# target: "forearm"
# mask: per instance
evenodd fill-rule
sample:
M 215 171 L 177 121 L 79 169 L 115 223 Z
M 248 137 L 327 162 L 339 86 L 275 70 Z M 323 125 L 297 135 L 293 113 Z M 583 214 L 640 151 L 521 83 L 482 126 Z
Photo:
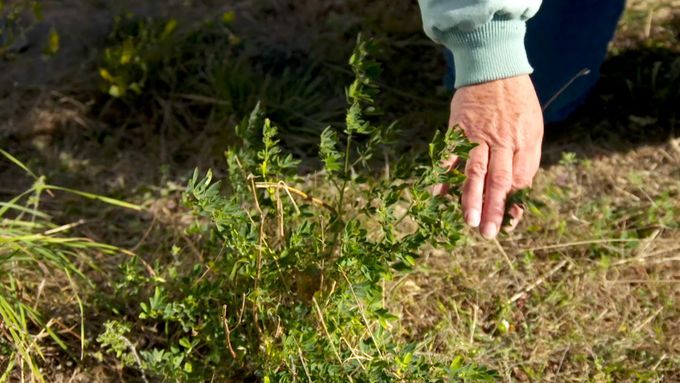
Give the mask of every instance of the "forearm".
M 456 88 L 479 83 L 531 73 L 532 69 L 529 64 L 524 46 L 524 38 L 526 29 L 525 22 L 538 11 L 542 0 L 419 0 L 426 34 L 434 40 L 444 45 L 453 52 L 456 71 Z

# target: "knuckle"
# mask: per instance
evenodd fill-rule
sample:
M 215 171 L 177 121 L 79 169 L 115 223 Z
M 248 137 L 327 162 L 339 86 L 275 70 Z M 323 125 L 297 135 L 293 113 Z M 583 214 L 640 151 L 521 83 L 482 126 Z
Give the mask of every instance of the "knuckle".
M 533 177 L 525 176 L 515 176 L 513 181 L 512 188 L 516 190 L 520 189 L 529 188 L 532 186 L 533 182 Z
M 467 167 L 467 173 L 468 177 L 475 177 L 482 178 L 486 176 L 487 170 L 486 166 L 483 164 L 479 162 L 470 162 Z
M 489 204 L 489 205 L 486 212 L 486 216 L 487 216 L 489 220 L 501 220 L 503 217 L 505 213 L 504 208 L 505 201 L 503 200 L 501 201 L 497 201 L 498 203 Z
M 502 190 L 505 189 L 510 189 L 512 184 L 511 175 L 507 172 L 504 171 L 500 172 L 496 171 L 488 179 L 488 184 L 489 188 Z

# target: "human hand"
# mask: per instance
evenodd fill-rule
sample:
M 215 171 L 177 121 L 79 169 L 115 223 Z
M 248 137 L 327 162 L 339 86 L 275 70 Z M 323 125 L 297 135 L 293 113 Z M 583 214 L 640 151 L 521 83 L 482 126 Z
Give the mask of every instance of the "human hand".
M 533 179 L 539 168 L 544 127 L 541 108 L 532 82 L 528 75 L 523 75 L 460 88 L 452 98 L 449 126 L 459 125 L 469 140 L 478 144 L 471 152 L 465 171 L 467 178 L 463 186 L 462 203 L 465 221 L 472 227 L 480 227 L 481 234 L 488 239 L 494 238 L 498 233 L 502 225 L 506 207 L 506 199 L 511 192 L 530 187 Z M 521 218 L 524 209 L 514 204 L 508 211 L 512 218 L 508 229 L 512 231 Z M 452 167 L 453 159 L 447 165 Z

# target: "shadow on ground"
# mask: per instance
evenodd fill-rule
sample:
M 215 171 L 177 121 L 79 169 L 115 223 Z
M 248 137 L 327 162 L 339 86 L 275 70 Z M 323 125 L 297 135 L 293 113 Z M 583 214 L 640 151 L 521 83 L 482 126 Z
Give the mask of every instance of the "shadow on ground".
M 678 110 L 677 105 L 680 98 L 680 59 L 676 50 L 665 48 L 641 48 L 629 50 L 608 59 L 602 69 L 602 77 L 586 103 L 567 121 L 547 127 L 546 131 L 544 164 L 549 165 L 559 160 L 561 151 L 568 150 L 586 158 L 613 152 L 628 151 L 640 146 L 661 144 L 678 135 Z

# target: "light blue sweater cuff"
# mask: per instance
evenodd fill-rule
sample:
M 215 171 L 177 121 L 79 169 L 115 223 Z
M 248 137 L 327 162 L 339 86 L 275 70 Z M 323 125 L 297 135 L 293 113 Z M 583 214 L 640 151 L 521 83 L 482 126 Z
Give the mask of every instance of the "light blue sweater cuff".
M 533 69 L 529 63 L 524 44 L 524 39 L 526 31 L 526 22 L 519 20 L 501 20 L 495 19 L 471 31 L 462 31 L 454 29 L 445 32 L 439 37 L 442 43 L 453 52 L 455 68 L 456 88 L 474 84 L 532 73 Z

